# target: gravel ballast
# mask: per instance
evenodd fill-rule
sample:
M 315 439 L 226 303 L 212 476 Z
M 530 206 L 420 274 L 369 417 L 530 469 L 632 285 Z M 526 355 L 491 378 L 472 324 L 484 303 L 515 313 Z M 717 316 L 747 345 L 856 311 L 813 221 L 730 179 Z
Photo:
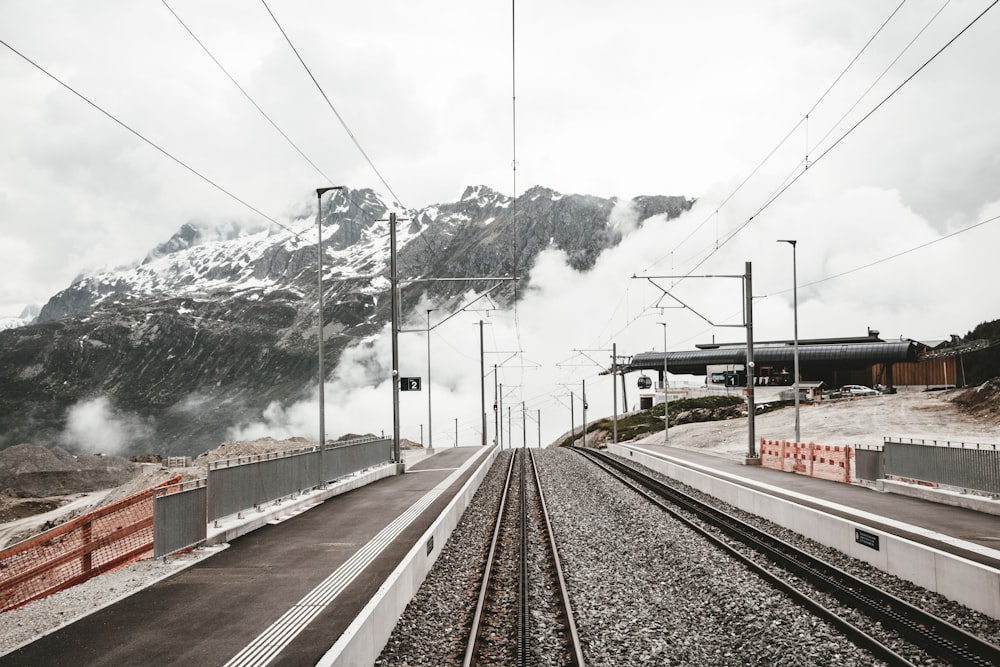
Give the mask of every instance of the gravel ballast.
M 591 664 L 669 665 L 821 664 L 870 665 L 874 660 L 828 626 L 790 604 L 786 597 L 767 588 L 752 574 L 722 557 L 719 552 L 662 512 L 622 489 L 593 465 L 564 450 L 544 450 L 537 460 L 587 661 Z M 463 591 L 474 589 L 478 575 L 473 568 L 496 507 L 487 485 L 500 483 L 492 472 L 461 522 L 484 527 L 480 532 L 457 529 L 446 551 L 465 554 L 460 560 L 437 564 L 403 616 L 377 665 L 425 665 L 460 664 L 440 647 L 461 642 L 466 628 L 463 604 L 474 604 L 474 594 L 463 600 Z M 448 619 L 431 629 L 426 619 Z M 450 599 L 462 602 L 449 610 Z

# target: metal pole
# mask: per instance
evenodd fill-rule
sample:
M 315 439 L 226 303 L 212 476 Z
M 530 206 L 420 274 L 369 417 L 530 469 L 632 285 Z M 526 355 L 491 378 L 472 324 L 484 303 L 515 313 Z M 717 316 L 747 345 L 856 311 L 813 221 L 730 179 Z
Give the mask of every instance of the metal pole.
M 325 380 L 324 357 L 323 270 L 322 206 L 322 195 L 328 191 L 342 189 L 343 186 L 316 188 L 317 200 L 318 265 L 317 283 L 318 287 L 318 355 L 319 411 L 319 432 L 318 437 L 319 447 L 318 486 L 322 487 L 325 483 L 323 463 L 323 452 L 326 440 L 325 421 Z
M 617 445 L 618 441 L 618 414 L 617 391 L 617 352 L 616 343 L 613 343 L 612 351 L 613 359 L 612 364 L 613 386 L 613 444 Z
M 800 397 L 799 380 L 800 382 L 798 331 L 797 302 L 797 240 L 781 239 L 777 241 L 787 243 L 791 245 L 793 253 L 793 290 L 794 350 L 794 376 L 793 381 L 795 416 L 795 442 L 801 442 L 800 425 Z
M 669 445 L 669 402 L 667 364 L 667 324 L 664 322 L 659 322 L 663 327 L 664 351 L 663 362 L 663 378 L 664 400 L 664 446 Z
M 587 447 L 587 421 L 586 414 L 588 405 L 587 405 L 585 385 L 585 380 L 582 380 L 582 446 Z
M 481 404 L 482 426 L 481 446 L 486 446 L 487 442 L 487 417 L 485 409 L 485 381 L 484 358 L 483 325 L 483 321 L 479 320 L 479 327 L 480 349 L 480 365 L 481 387 Z
M 498 388 L 497 365 L 494 363 L 494 407 L 493 405 L 495 421 L 495 438 L 496 442 L 502 450 L 502 443 L 500 440 L 499 417 L 498 404 Z
M 526 410 L 524 401 L 522 401 L 522 449 L 526 449 Z
M 571 390 L 570 395 L 570 400 L 571 422 L 571 446 L 575 446 L 575 425 L 574 404 L 575 397 Z
M 510 448 L 513 449 L 514 445 L 512 433 L 511 406 L 508 406 L 508 440 Z
M 499 386 L 498 402 L 499 414 L 499 426 L 498 430 L 501 450 L 503 449 L 503 433 L 502 410 L 503 406 L 502 401 L 503 394 L 502 387 L 502 383 L 500 383 Z M 509 434 L 509 428 L 508 431 Z
M 399 296 L 397 262 L 396 213 L 390 213 L 390 269 L 392 321 L 391 326 L 393 417 L 393 462 L 400 463 L 400 415 L 399 396 L 400 388 L 398 336 L 399 328 Z
M 745 266 L 745 322 L 747 334 L 747 362 L 746 366 L 748 419 L 748 451 L 746 463 L 750 465 L 759 465 L 760 460 L 756 451 L 755 434 L 754 362 L 753 349 L 753 323 L 752 312 L 753 308 L 752 295 L 752 278 L 751 261 L 746 261 Z
M 426 309 L 427 329 L 427 387 L 428 409 L 428 454 L 433 454 L 432 417 L 432 398 L 431 375 L 431 351 L 430 328 L 430 313 L 437 309 Z

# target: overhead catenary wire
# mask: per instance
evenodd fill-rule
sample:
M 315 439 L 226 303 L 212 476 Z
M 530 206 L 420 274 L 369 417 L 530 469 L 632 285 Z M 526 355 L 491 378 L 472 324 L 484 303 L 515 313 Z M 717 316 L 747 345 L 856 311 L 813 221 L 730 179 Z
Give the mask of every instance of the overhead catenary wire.
M 191 37 L 220 70 L 265 119 L 310 166 L 331 185 L 336 185 L 335 181 L 322 171 L 305 153 L 278 125 L 261 107 L 253 98 L 236 80 L 170 5 L 166 0 L 161 0 L 162 3 Z
M 900 91 L 904 87 L 925 69 L 997 4 L 1000 0 L 994 1 L 935 52 L 870 110 L 818 156 L 812 163 L 814 165 L 823 159 Z M 769 198 L 750 216 L 740 225 L 726 236 L 720 245 L 720 249 L 730 241 L 751 223 L 806 173 L 804 169 Z M 717 251 L 713 251 L 693 268 L 689 272 L 697 270 L 703 263 Z
M 393 198 L 394 205 L 405 208 L 397 194 L 393 190 L 361 145 L 359 141 L 336 108 L 317 79 L 272 11 L 265 0 L 261 0 L 263 5 L 300 63 L 335 116 L 349 137 L 384 187 Z
M 168 151 L 84 95 L 4 40 L 0 37 L 1 44 L 78 98 L 152 148 L 195 176 L 251 211 L 259 215 L 266 220 L 287 231 L 297 238 L 302 239 L 301 235 L 249 203 Z
M 771 159 L 800 128 L 808 122 L 808 118 L 854 65 L 905 3 L 903 0 L 884 21 L 810 108 L 800 120 L 796 122 L 770 151 L 765 156 L 715 208 L 709 215 L 686 236 L 668 253 L 656 260 L 644 270 L 648 270 L 679 249 L 715 216 L 716 220 L 720 209 L 726 206 L 743 188 Z
M 884 78 L 893 66 L 898 62 L 920 37 L 950 4 L 951 0 L 946 0 L 942 6 L 931 17 L 925 24 L 897 55 L 883 70 L 860 96 L 812 147 L 807 144 L 807 154 L 816 150 L 854 110 L 880 81 Z

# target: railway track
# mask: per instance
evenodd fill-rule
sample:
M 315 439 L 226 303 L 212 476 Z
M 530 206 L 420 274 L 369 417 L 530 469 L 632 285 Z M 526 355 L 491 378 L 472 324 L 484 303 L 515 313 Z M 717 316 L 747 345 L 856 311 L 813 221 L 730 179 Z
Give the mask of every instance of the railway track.
M 890 647 L 843 614 L 828 608 L 786 577 L 777 575 L 759 559 L 745 552 L 749 549 L 777 565 L 794 579 L 807 582 L 815 589 L 832 596 L 843 605 L 857 610 L 906 642 L 945 664 L 981 667 L 1000 666 L 1000 648 L 859 579 L 753 526 L 642 473 L 606 454 L 590 450 L 577 450 L 581 454 L 703 536 L 816 615 L 839 629 L 855 643 L 889 665 L 913 665 L 897 646 Z
M 492 539 L 485 560 L 481 585 L 462 665 L 469 666 L 540 664 L 584 665 L 584 659 L 549 517 L 534 461 L 534 455 L 528 450 L 518 450 L 511 458 L 498 508 Z

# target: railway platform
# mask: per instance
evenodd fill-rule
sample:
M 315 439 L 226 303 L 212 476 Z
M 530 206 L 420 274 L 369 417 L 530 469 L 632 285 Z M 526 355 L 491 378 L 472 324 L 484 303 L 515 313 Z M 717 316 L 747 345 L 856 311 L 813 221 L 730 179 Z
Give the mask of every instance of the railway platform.
M 878 490 L 864 486 L 831 481 L 757 466 L 746 466 L 740 461 L 706 453 L 656 444 L 627 443 L 609 447 L 609 451 L 644 465 L 695 488 L 857 558 L 991 616 L 1000 619 L 1000 518 L 994 514 Z
M 270 523 L 235 540 L 226 549 L 152 585 L 0 657 L 0 665 L 105 665 L 119 667 L 126 664 L 259 666 L 264 665 L 371 665 L 404 607 L 423 580 L 496 455 L 496 448 L 457 447 L 441 449 L 397 474 L 331 498 L 304 511 Z

